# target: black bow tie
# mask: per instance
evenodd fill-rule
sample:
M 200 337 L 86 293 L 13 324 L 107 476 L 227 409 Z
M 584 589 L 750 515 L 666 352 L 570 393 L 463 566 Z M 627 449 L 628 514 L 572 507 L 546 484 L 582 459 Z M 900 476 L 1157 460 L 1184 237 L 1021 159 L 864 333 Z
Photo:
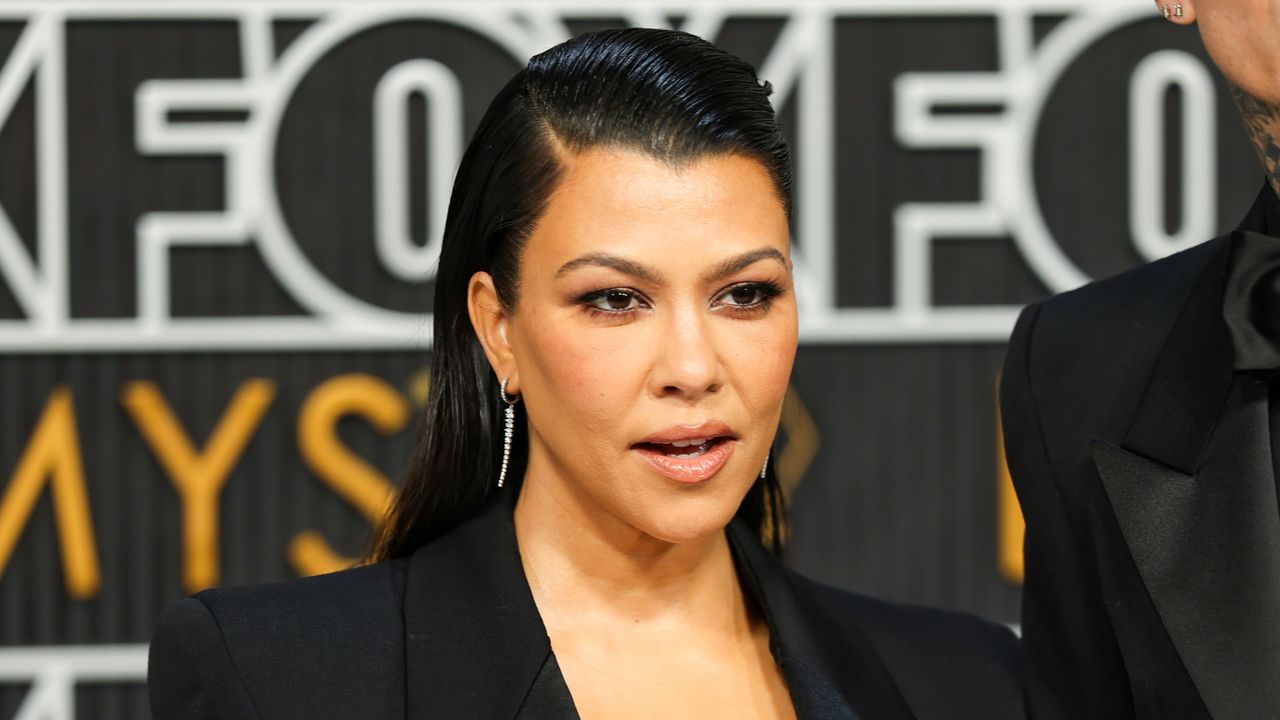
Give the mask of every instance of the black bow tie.
M 1234 370 L 1239 371 L 1264 370 L 1280 370 L 1280 238 L 1239 230 L 1233 235 L 1223 303 L 1223 315 L 1228 327 L 1234 351 Z

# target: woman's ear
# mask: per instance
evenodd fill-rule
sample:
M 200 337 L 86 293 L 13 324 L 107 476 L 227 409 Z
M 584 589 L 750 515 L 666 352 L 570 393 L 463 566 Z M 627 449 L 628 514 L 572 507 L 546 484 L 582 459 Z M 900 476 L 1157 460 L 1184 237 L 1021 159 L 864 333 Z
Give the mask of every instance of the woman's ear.
M 471 276 L 468 287 L 468 312 L 474 330 L 483 348 L 488 361 L 499 379 L 509 378 L 507 393 L 513 395 L 519 393 L 519 378 L 518 367 L 508 337 L 509 319 L 500 302 L 492 276 L 486 272 L 480 271 Z

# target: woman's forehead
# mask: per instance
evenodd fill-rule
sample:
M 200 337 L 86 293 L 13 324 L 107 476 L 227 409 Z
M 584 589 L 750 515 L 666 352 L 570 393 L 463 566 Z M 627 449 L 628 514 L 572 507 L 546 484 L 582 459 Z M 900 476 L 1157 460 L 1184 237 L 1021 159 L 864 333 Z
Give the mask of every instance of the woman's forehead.
M 677 166 L 638 152 L 612 149 L 590 149 L 568 160 L 562 177 L 529 241 L 526 253 L 547 256 L 579 255 L 609 248 L 615 252 L 649 254 L 680 251 L 671 261 L 690 260 L 690 254 L 734 254 L 763 245 L 776 245 L 785 253 L 788 242 L 787 216 L 769 173 L 760 162 L 738 155 L 708 155 Z

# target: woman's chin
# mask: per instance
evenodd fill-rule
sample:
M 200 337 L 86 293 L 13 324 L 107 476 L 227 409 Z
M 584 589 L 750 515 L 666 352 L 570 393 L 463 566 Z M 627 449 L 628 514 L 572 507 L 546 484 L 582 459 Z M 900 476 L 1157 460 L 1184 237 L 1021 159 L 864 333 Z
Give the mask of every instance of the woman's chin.
M 693 544 L 722 532 L 734 516 L 738 505 L 709 507 L 701 503 L 680 503 L 684 507 L 670 508 L 668 512 L 649 514 L 642 530 L 655 539 L 674 544 Z

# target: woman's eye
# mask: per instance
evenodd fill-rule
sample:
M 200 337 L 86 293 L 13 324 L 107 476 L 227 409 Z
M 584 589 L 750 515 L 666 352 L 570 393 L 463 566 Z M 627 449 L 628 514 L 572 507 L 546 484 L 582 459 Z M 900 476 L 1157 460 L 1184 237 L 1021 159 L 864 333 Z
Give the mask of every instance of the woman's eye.
M 601 293 L 591 301 L 591 305 L 596 308 L 608 311 L 625 311 L 635 309 L 638 305 L 638 299 L 634 293 L 621 290 L 609 290 Z
M 732 305 L 748 306 L 758 304 L 766 298 L 758 285 L 738 285 L 725 292 L 719 299 L 722 302 Z

